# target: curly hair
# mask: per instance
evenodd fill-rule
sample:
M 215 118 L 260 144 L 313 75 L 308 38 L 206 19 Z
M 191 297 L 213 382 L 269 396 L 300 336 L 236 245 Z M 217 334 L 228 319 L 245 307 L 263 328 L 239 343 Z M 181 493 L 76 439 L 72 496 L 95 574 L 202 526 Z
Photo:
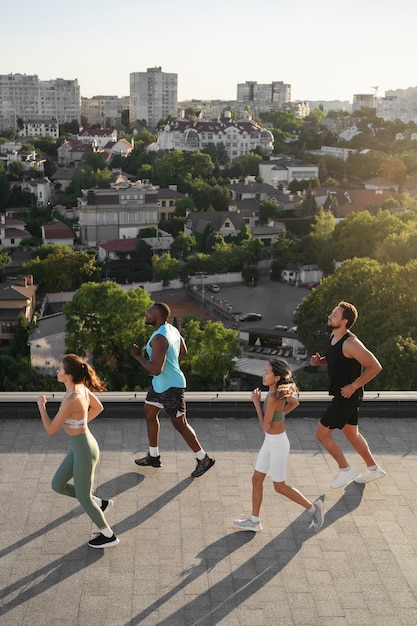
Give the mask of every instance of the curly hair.
M 280 377 L 276 384 L 276 394 L 278 398 L 285 399 L 299 392 L 298 387 L 293 378 L 290 367 L 286 361 L 281 359 L 273 359 L 269 361 L 274 375 Z

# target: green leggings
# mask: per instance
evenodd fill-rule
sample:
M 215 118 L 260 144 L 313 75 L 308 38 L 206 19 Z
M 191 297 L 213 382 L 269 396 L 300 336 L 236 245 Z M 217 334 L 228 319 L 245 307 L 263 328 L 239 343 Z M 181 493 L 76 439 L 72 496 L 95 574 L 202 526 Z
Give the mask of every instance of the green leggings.
M 66 456 L 58 468 L 52 480 L 52 487 L 55 492 L 78 499 L 85 511 L 98 528 L 102 528 L 108 525 L 100 508 L 92 498 L 92 487 L 95 468 L 99 459 L 99 449 L 97 441 L 88 429 L 86 432 L 78 435 L 69 436 L 70 448 Z M 73 477 L 73 484 L 68 483 Z

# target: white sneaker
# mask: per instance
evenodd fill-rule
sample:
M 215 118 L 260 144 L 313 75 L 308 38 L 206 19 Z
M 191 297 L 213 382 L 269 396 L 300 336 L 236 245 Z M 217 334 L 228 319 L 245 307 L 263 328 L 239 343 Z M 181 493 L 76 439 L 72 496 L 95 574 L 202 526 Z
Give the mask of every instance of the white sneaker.
M 238 519 L 233 521 L 233 525 L 238 528 L 242 530 L 249 530 L 255 532 L 262 531 L 262 526 L 260 522 L 253 522 L 250 516 L 243 516 Z
M 349 467 L 345 469 L 340 469 L 334 479 L 330 484 L 330 488 L 340 488 L 348 484 L 358 477 L 359 473 L 352 467 Z
M 385 477 L 385 472 L 377 465 L 374 470 L 367 468 L 364 472 L 354 479 L 356 483 L 362 484 L 378 479 Z

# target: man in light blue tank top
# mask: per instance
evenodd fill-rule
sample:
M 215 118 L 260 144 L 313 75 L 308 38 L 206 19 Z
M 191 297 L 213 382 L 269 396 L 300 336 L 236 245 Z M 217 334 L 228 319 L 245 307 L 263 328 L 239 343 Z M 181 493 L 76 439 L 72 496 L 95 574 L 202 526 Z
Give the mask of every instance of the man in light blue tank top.
M 146 346 L 148 359 L 142 356 L 137 345 L 132 346 L 131 355 L 152 377 L 152 382 L 145 401 L 145 414 L 147 425 L 149 444 L 149 450 L 146 456 L 135 460 L 136 465 L 142 466 L 161 467 L 161 463 L 159 451 L 159 414 L 162 409 L 167 413 L 176 429 L 195 454 L 197 465 L 191 476 L 196 477 L 200 476 L 213 466 L 215 461 L 206 454 L 199 441 L 194 430 L 188 423 L 186 419 L 185 392 L 186 380 L 179 363 L 181 357 L 187 354 L 187 348 L 183 338 L 177 328 L 167 322 L 170 314 L 170 310 L 167 304 L 156 302 L 147 310 L 145 321 L 155 329 Z

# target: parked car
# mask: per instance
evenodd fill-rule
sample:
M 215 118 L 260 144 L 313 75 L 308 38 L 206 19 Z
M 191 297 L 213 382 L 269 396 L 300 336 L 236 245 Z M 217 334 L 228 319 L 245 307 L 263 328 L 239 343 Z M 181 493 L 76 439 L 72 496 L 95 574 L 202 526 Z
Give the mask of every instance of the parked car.
M 216 284 L 209 284 L 208 286 L 207 284 L 207 289 L 212 292 L 214 292 L 216 293 L 220 291 L 220 289 L 218 285 Z
M 289 331 L 287 332 L 293 333 L 295 333 L 293 334 L 297 333 L 297 326 L 292 326 L 294 327 L 289 328 Z
M 288 327 L 285 325 L 278 324 L 273 327 L 273 330 L 288 331 Z
M 258 321 L 262 319 L 262 315 L 258 313 L 248 313 L 240 316 L 239 319 L 241 321 Z

